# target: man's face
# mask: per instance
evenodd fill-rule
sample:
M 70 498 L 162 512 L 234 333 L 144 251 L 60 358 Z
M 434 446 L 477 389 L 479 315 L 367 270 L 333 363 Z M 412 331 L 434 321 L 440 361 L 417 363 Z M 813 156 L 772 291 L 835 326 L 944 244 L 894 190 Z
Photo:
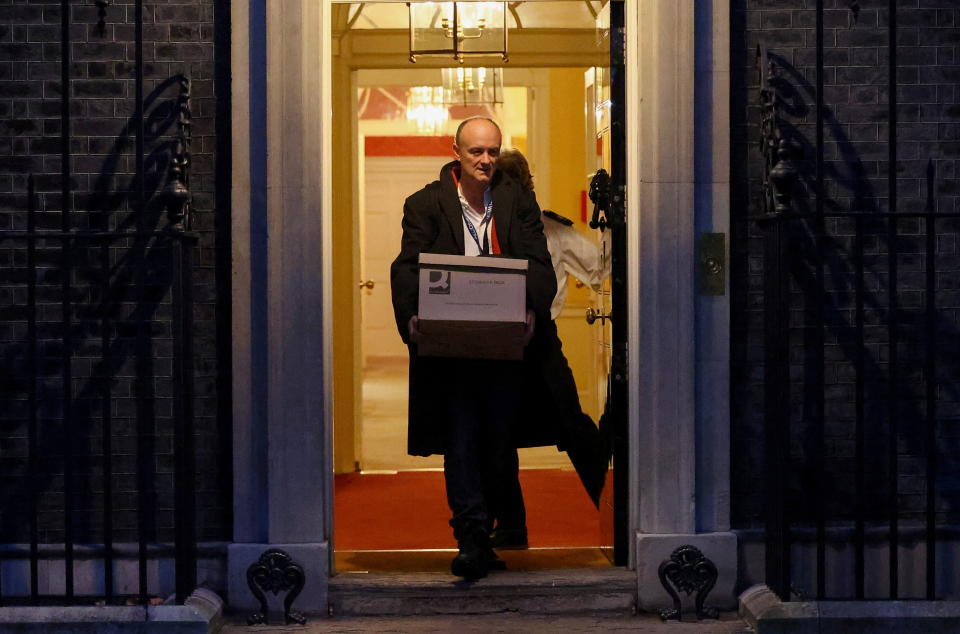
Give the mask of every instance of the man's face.
M 461 166 L 461 179 L 473 180 L 488 186 L 495 172 L 496 161 L 499 156 L 501 141 L 501 135 L 497 127 L 489 121 L 482 119 L 477 119 L 468 122 L 461 130 L 459 146 L 456 142 L 453 147 Z

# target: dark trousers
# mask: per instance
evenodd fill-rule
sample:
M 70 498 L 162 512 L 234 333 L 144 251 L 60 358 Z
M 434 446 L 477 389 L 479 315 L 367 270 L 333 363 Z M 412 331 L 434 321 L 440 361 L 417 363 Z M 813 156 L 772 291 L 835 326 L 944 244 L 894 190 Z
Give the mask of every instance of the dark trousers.
M 515 471 L 516 454 L 513 431 L 519 411 L 523 387 L 520 362 L 457 359 L 449 362 L 450 380 L 443 395 L 437 395 L 444 402 L 445 434 L 444 472 L 448 503 L 452 514 L 451 524 L 456 538 L 460 539 L 474 530 L 489 530 L 497 511 L 495 506 L 501 498 L 505 479 L 511 468 Z
M 526 528 L 526 514 L 522 491 L 519 479 L 519 462 L 517 450 L 513 448 L 506 460 L 507 465 L 503 485 L 501 489 L 502 494 L 495 504 L 496 511 L 494 515 L 497 527 L 503 529 L 521 529 Z

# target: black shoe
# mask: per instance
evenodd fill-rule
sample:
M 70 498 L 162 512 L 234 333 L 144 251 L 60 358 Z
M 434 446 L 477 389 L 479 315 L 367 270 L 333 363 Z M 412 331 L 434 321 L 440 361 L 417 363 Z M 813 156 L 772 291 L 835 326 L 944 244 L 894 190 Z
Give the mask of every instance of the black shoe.
M 486 555 L 486 563 L 488 571 L 502 571 L 507 570 L 507 565 L 505 561 L 499 557 L 495 551 L 491 548 L 488 548 Z
M 451 561 L 451 571 L 454 575 L 462 577 L 466 580 L 471 581 L 483 578 L 487 575 L 489 562 L 487 552 L 490 551 L 489 542 L 485 531 L 481 529 L 468 529 L 462 537 L 458 538 L 458 555 Z
M 461 550 L 451 563 L 451 572 L 456 576 L 462 577 L 468 581 L 474 581 L 487 576 L 488 570 L 486 558 L 478 551 L 476 552 Z
M 528 538 L 527 529 L 524 527 L 512 529 L 498 527 L 491 532 L 490 537 L 490 544 L 493 548 L 502 549 L 524 549 L 528 548 Z

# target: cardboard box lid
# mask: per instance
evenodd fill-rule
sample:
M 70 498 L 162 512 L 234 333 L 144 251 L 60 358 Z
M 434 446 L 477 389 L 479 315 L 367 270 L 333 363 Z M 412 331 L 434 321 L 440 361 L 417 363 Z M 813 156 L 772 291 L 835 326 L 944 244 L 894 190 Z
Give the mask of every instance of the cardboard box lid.
M 442 254 L 419 253 L 419 264 L 421 268 L 460 269 L 474 271 L 486 271 L 500 273 L 509 273 L 526 274 L 528 267 L 528 262 L 524 259 L 511 258 L 495 256 L 466 256 Z

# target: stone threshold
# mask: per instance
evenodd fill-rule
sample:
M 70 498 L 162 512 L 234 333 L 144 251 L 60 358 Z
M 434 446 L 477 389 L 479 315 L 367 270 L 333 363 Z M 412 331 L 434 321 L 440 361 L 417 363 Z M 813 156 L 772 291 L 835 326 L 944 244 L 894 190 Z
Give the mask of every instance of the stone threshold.
M 92 633 L 108 631 L 112 634 L 212 634 L 219 631 L 223 624 L 223 601 L 212 591 L 201 588 L 194 591 L 182 605 L 128 606 L 13 607 L 6 607 L 0 610 L 0 634 L 21 634 L 34 632 L 43 634 Z
M 337 550 L 334 557 L 336 574 L 351 573 L 413 573 L 424 572 L 449 573 L 451 560 L 457 553 L 457 549 L 426 549 L 404 550 Z M 499 550 L 498 554 L 506 563 L 510 571 L 552 570 L 598 568 L 612 568 L 611 555 L 605 554 L 610 549 L 602 547 L 556 547 L 550 548 L 534 547 L 515 550 Z
M 891 600 L 879 601 L 808 601 L 784 602 L 765 585 L 756 585 L 743 592 L 739 598 L 739 614 L 756 634 L 877 634 L 955 634 L 960 631 L 960 601 Z
M 483 579 L 473 582 L 466 582 L 447 573 L 432 572 L 416 573 L 342 573 L 329 580 L 330 611 L 332 616 L 480 614 L 511 612 L 535 614 L 634 614 L 636 610 L 636 577 L 635 572 L 621 568 L 590 568 L 584 569 L 517 571 L 493 572 Z

